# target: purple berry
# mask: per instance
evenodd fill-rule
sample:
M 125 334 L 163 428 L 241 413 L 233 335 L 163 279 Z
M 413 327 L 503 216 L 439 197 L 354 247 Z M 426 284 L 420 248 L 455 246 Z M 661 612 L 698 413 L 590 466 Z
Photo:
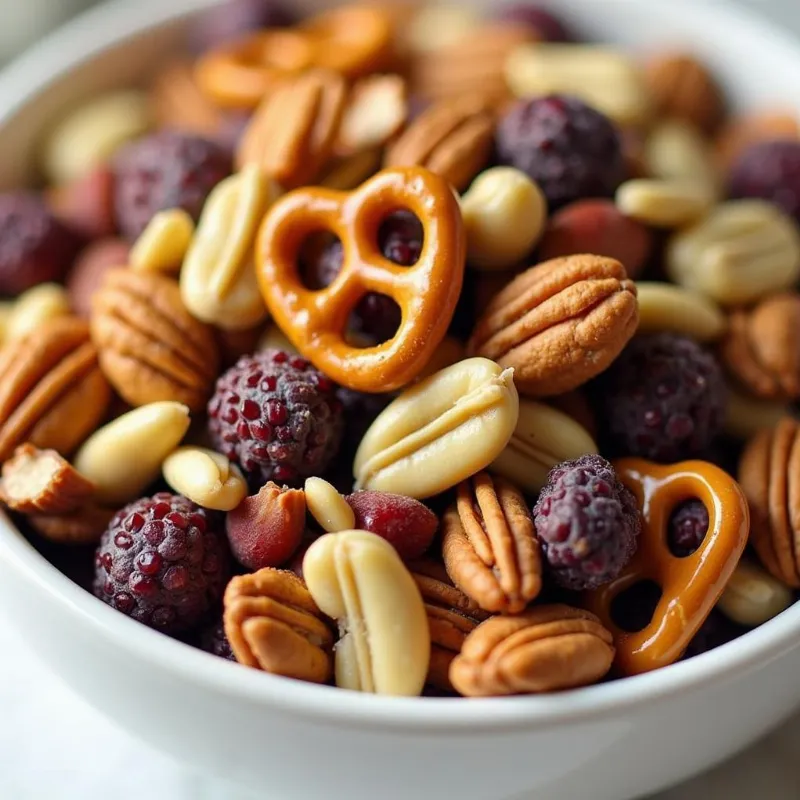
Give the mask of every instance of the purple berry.
M 205 628 L 201 634 L 200 645 L 203 650 L 217 656 L 230 661 L 236 661 L 229 641 L 225 633 L 224 626 L 222 620 L 218 619 Z
M 608 449 L 616 455 L 635 456 L 662 462 L 672 462 L 702 455 L 722 429 L 726 399 L 726 386 L 721 368 L 714 357 L 691 339 L 670 333 L 637 336 L 607 371 L 594 383 L 595 395 L 605 417 Z
M 730 196 L 734 198 L 759 198 L 772 202 L 800 223 L 800 140 L 770 140 L 756 143 L 747 148 L 740 156 L 733 166 L 729 180 Z
M 703 542 L 709 526 L 709 514 L 705 506 L 701 501 L 694 499 L 685 502 L 676 507 L 669 519 L 668 528 L 668 542 L 671 552 L 678 557 L 686 557 L 695 552 Z
M 718 610 L 713 609 L 710 614 L 692 639 L 683 655 L 682 660 L 697 656 L 723 645 L 743 635 L 748 629 L 743 626 L 739 625 L 729 619 Z
M 626 177 L 626 163 L 620 134 L 614 125 L 603 115 L 574 97 L 553 95 L 521 101 L 512 107 L 499 122 L 496 134 L 497 152 L 500 163 L 518 168 L 538 183 L 547 198 L 551 211 L 570 202 L 585 198 L 610 197 Z
M 634 496 L 619 480 L 611 464 L 598 455 L 587 455 L 575 460 L 562 463 L 552 470 L 534 508 L 534 523 L 550 575 L 557 584 L 571 590 L 593 589 L 615 578 L 635 553 L 641 526 L 640 516 Z
M 522 3 L 504 7 L 497 16 L 498 20 L 520 24 L 524 24 L 536 29 L 544 41 L 551 42 L 569 42 L 575 39 L 559 19 L 549 12 L 537 5 Z
M 223 44 L 231 40 L 265 28 L 290 26 L 296 21 L 288 3 L 277 0 L 225 0 L 213 6 L 201 16 L 190 30 L 190 43 L 194 52 L 203 52 Z

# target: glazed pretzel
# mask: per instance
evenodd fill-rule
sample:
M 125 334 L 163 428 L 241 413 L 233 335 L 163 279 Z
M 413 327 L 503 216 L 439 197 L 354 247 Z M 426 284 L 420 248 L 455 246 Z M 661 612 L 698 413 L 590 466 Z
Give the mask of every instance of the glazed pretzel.
M 388 392 L 410 383 L 424 368 L 448 330 L 462 286 L 466 244 L 459 206 L 452 189 L 444 179 L 418 166 L 383 170 L 350 194 L 321 188 L 297 189 L 278 201 L 266 215 L 258 237 L 256 260 L 260 288 L 273 318 L 295 346 L 322 371 L 344 386 L 364 392 Z M 345 343 L 344 336 L 349 314 L 368 291 L 390 296 L 402 310 L 401 325 L 393 338 L 377 346 L 361 349 Z M 300 248 L 307 236 L 322 231 L 331 231 L 341 240 L 344 252 L 343 266 L 337 278 L 326 288 L 316 291 L 305 288 L 300 278 L 298 260 Z M 409 268 L 396 265 L 383 256 L 378 245 L 378 228 L 388 215 L 404 208 L 419 217 L 424 230 L 424 242 L 418 262 Z
M 745 497 L 734 479 L 711 463 L 691 461 L 665 466 L 638 459 L 624 459 L 614 463 L 620 479 L 635 495 L 643 515 L 643 526 L 637 553 L 629 564 L 615 580 L 587 594 L 587 608 L 597 614 L 615 637 L 617 666 L 624 675 L 639 674 L 677 661 L 716 603 L 738 562 L 746 543 L 749 531 L 749 511 Z M 667 537 L 670 514 L 679 503 L 696 497 L 705 505 L 709 515 L 708 532 L 698 550 L 686 557 L 677 557 L 670 552 Z M 623 591 L 646 579 L 655 582 L 663 591 L 650 623 L 639 633 L 626 633 L 614 623 L 611 613 L 612 601 Z

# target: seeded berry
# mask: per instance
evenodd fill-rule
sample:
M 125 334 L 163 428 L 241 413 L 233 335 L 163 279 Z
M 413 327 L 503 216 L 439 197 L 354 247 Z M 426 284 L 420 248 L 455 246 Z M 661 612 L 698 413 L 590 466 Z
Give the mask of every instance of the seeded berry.
M 273 349 L 242 358 L 218 379 L 215 393 L 208 406 L 210 436 L 216 448 L 242 467 L 249 474 L 255 489 L 270 481 L 291 484 L 310 476 L 322 474 L 337 453 L 341 439 L 343 424 L 342 403 L 336 396 L 336 385 L 302 358 Z
M 102 538 L 96 553 L 94 591 L 96 596 L 123 613 L 151 627 L 170 633 L 179 633 L 192 629 L 220 599 L 230 572 L 230 560 L 218 516 L 177 495 L 162 493 L 132 502 L 116 514 Z
M 551 470 L 548 480 L 534 508 L 534 523 L 550 575 L 557 584 L 572 590 L 593 589 L 615 578 L 634 554 L 642 523 L 634 496 L 619 480 L 611 464 L 598 455 L 587 455 L 575 460 L 562 463 Z
M 747 148 L 740 156 L 732 168 L 729 180 L 730 196 L 734 198 L 759 198 L 772 202 L 800 223 L 800 140 L 770 140 L 756 143 Z
M 200 643 L 203 650 L 217 656 L 230 661 L 236 661 L 229 641 L 225 633 L 223 623 L 221 619 L 215 621 L 202 632 Z
M 195 135 L 173 131 L 162 131 L 139 140 L 129 145 L 121 152 L 114 165 L 116 177 L 115 206 L 118 223 L 125 236 L 132 240 L 138 237 L 155 214 L 165 209 L 182 208 L 197 220 L 208 195 L 217 184 L 232 173 L 231 154 L 218 144 Z
M 532 26 L 539 33 L 543 41 L 554 42 L 566 42 L 573 41 L 573 37 L 567 30 L 561 21 L 548 11 L 536 5 L 528 4 L 518 4 L 504 7 L 498 15 L 498 19 L 505 21 Z
M 671 552 L 678 557 L 686 557 L 696 551 L 700 546 L 707 532 L 709 524 L 709 515 L 705 506 L 701 501 L 693 499 L 679 505 L 673 512 L 670 518 L 668 528 L 668 541 Z
M 662 462 L 672 462 L 701 455 L 721 431 L 726 399 L 726 388 L 721 368 L 713 356 L 688 337 L 666 333 L 636 337 L 607 372 L 600 376 L 594 387 L 597 401 L 604 414 L 608 450 L 615 455 L 636 456 Z
M 39 283 L 63 280 L 79 247 L 79 240 L 53 216 L 39 196 L 24 192 L 0 193 L 0 294 L 16 295 Z
M 605 116 L 573 97 L 553 95 L 545 97 L 521 101 L 512 107 L 500 121 L 496 134 L 497 151 L 500 163 L 518 168 L 538 183 L 547 198 L 551 211 L 568 203 L 583 198 L 610 197 L 626 177 L 626 165 L 621 138 L 616 128 Z

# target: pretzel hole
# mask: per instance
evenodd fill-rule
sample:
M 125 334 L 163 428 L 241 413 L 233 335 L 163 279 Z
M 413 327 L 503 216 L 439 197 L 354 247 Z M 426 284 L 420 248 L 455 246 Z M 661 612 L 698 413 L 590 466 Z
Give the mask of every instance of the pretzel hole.
M 387 259 L 400 266 L 411 267 L 418 262 L 424 243 L 424 228 L 420 219 L 411 211 L 407 209 L 396 209 L 383 218 L 378 226 L 376 244 L 377 248 Z
M 667 544 L 672 555 L 679 558 L 684 558 L 693 554 L 701 545 L 707 534 L 709 523 L 709 515 L 707 509 L 699 498 L 691 498 L 676 506 L 669 517 L 667 533 Z
M 392 297 L 378 293 L 367 293 L 358 303 L 349 315 L 347 325 L 347 343 L 354 347 L 363 348 L 373 347 L 393 338 L 399 329 L 402 317 L 402 312 L 400 307 Z
M 646 628 L 651 622 L 657 606 L 661 598 L 662 590 L 654 581 L 643 580 L 627 588 L 614 597 L 611 603 L 610 613 L 612 621 L 621 630 L 628 633 L 636 633 Z
M 324 289 L 332 283 L 341 270 L 343 262 L 343 246 L 341 240 L 332 232 L 326 230 L 312 232 L 303 240 L 298 251 L 298 263 L 300 280 L 305 288 L 312 291 L 318 291 Z

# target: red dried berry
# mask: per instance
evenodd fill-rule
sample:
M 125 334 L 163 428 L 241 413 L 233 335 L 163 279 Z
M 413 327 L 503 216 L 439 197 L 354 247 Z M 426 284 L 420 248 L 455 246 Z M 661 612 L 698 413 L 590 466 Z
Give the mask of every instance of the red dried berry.
M 370 491 L 360 491 L 346 497 L 346 501 L 354 511 L 356 528 L 374 533 L 383 538 L 393 545 L 403 560 L 419 559 L 430 547 L 438 527 L 438 518 L 432 511 L 419 501 L 402 495 Z
M 542 41 L 553 42 L 567 42 L 574 41 L 574 38 L 562 22 L 550 12 L 537 5 L 524 3 L 503 7 L 496 18 L 503 21 L 527 25 L 535 29 L 540 34 Z
M 600 456 L 588 455 L 573 461 L 565 462 L 553 468 L 534 508 L 534 522 L 549 574 L 556 584 L 572 590 L 593 589 L 615 578 L 634 555 L 642 522 L 634 496 L 619 480 L 611 464 Z
M 251 356 L 245 356 L 219 378 L 215 393 L 208 406 L 210 436 L 216 448 L 244 469 L 258 488 L 270 480 L 291 484 L 310 476 L 322 474 L 335 456 L 340 445 L 343 425 L 342 404 L 336 396 L 336 385 L 305 360 L 277 350 L 267 350 Z
M 91 240 L 114 236 L 117 231 L 114 209 L 115 176 L 111 168 L 104 164 L 93 169 L 76 180 L 52 190 L 48 195 L 52 210 L 62 223 L 85 240 Z
M 128 264 L 130 245 L 122 239 L 110 238 L 94 242 L 81 251 L 67 277 L 66 286 L 72 308 L 80 316 L 88 318 L 91 312 L 91 299 L 102 283 L 106 272 L 112 268 L 123 267 Z
M 170 633 L 180 633 L 193 629 L 220 599 L 230 573 L 230 557 L 221 532 L 220 516 L 200 507 L 183 497 L 165 492 L 131 503 L 116 514 L 102 538 L 96 554 L 94 592 L 97 597 L 123 613 L 151 627 Z
M 707 508 L 700 500 L 693 499 L 685 502 L 676 507 L 669 519 L 667 540 L 672 553 L 679 557 L 686 557 L 695 552 L 703 542 L 709 526 L 709 516 Z
M 212 623 L 202 632 L 200 642 L 201 649 L 211 654 L 227 660 L 235 662 L 236 660 L 229 641 L 225 633 L 223 621 L 219 619 Z
M 500 163 L 518 168 L 538 183 L 547 198 L 551 211 L 570 202 L 585 198 L 610 197 L 626 177 L 627 168 L 620 133 L 608 118 L 574 97 L 552 95 L 545 97 L 521 101 L 512 107 L 499 122 L 496 133 L 497 152 Z
M 165 209 L 182 208 L 197 220 L 210 191 L 232 172 L 232 155 L 219 144 L 195 135 L 174 131 L 162 131 L 139 140 L 125 147 L 115 161 L 115 211 L 120 230 L 131 240 L 137 238 L 155 214 Z

